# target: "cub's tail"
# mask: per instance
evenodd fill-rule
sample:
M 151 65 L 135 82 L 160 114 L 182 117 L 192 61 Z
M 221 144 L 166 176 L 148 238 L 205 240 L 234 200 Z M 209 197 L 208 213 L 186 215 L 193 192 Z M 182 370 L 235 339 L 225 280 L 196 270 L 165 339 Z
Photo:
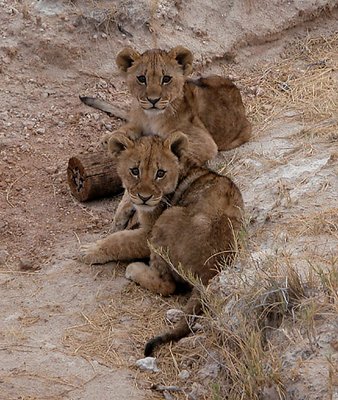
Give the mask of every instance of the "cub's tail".
M 185 314 L 182 318 L 177 324 L 174 328 L 164 333 L 149 340 L 146 344 L 144 352 L 145 357 L 151 356 L 156 348 L 166 343 L 178 341 L 182 338 L 188 335 L 193 331 L 191 326 L 195 318 L 195 316 L 201 314 L 202 310 L 202 305 L 200 297 L 198 290 L 194 287 L 190 298 L 184 309 Z
M 114 116 L 123 120 L 127 120 L 127 112 L 124 110 L 103 100 L 97 98 L 84 96 L 79 96 L 80 100 L 85 104 L 89 106 L 102 111 L 106 113 L 110 116 Z

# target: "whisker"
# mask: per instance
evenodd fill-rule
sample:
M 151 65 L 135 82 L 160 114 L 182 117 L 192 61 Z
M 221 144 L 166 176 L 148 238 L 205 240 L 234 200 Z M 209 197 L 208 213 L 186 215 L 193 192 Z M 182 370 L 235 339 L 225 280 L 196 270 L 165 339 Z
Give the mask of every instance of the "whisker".
M 165 197 L 164 196 L 161 200 L 161 202 L 162 202 L 168 206 L 171 207 L 172 205 L 169 199 Z

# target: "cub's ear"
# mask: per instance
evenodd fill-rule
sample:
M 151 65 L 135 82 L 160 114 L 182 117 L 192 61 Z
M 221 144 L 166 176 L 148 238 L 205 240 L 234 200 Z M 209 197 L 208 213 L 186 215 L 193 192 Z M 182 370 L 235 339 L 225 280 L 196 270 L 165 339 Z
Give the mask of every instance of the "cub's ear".
M 163 142 L 165 147 L 170 149 L 175 156 L 179 159 L 187 152 L 188 146 L 188 139 L 186 135 L 179 131 L 177 131 L 173 133 Z
M 125 149 L 130 148 L 134 146 L 134 142 L 130 139 L 124 134 L 120 133 L 115 133 L 117 134 L 112 134 L 112 135 L 108 143 L 108 149 L 114 157 L 115 156 L 119 156 Z
M 170 50 L 168 54 L 176 60 L 178 64 L 182 66 L 184 74 L 185 75 L 189 75 L 192 71 L 193 54 L 187 49 L 182 46 L 178 46 Z
M 116 63 L 121 72 L 127 72 L 127 71 L 140 56 L 138 52 L 134 50 L 130 47 L 125 48 L 119 52 L 116 58 Z

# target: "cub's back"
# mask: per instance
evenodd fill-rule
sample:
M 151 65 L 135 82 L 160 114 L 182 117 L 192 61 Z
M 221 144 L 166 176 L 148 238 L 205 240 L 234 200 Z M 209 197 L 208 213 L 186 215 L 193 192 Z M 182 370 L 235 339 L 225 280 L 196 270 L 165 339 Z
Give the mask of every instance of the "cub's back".
M 242 225 L 243 200 L 240 192 L 236 185 L 228 178 L 217 174 L 210 171 L 191 184 L 172 207 L 163 212 L 153 228 L 151 241 L 155 248 L 169 249 L 169 256 L 174 266 L 183 265 L 185 270 L 197 275 L 206 284 L 217 272 L 216 265 L 221 262 L 230 262 L 236 245 L 236 235 Z M 177 280 L 181 279 L 175 275 Z
M 224 213 L 231 210 L 231 215 L 234 212 L 240 216 L 240 211 L 243 207 L 243 199 L 240 191 L 233 181 L 227 177 L 216 173 L 212 171 L 207 171 L 207 173 L 196 180 L 184 191 L 175 204 L 188 208 L 191 212 L 198 213 L 202 212 L 203 213 L 217 216 L 220 212 Z
M 186 81 L 186 92 L 188 100 L 215 141 L 219 150 L 228 150 L 237 146 L 245 142 L 250 138 L 251 132 L 251 125 L 247 119 L 245 114 L 245 110 L 240 92 L 236 85 L 230 79 L 215 75 L 206 77 L 202 77 L 198 79 L 191 79 Z

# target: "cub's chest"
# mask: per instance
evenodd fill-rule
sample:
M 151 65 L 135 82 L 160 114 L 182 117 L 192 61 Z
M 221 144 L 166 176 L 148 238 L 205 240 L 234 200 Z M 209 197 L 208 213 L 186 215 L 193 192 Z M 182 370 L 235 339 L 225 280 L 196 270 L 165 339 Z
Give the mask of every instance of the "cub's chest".
M 157 115 L 151 115 L 149 112 L 149 115 L 145 115 L 139 123 L 141 124 L 142 130 L 144 136 L 155 136 L 153 135 L 159 136 L 164 139 L 168 137 L 170 133 L 174 130 L 176 130 L 171 127 L 176 125 L 173 125 L 171 120 L 165 113 Z M 177 125 L 176 128 L 177 130 Z

